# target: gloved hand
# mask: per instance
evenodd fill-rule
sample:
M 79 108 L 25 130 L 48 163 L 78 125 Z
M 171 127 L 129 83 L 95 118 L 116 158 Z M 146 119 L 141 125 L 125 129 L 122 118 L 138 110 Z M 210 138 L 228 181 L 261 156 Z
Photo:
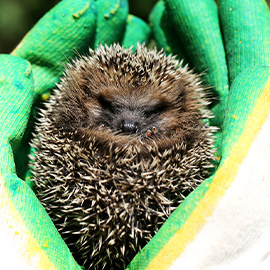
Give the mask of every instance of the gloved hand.
M 27 170 L 29 147 L 29 138 L 32 131 L 35 109 L 39 102 L 49 97 L 49 92 L 59 80 L 64 68 L 64 64 L 76 55 L 86 53 L 89 46 L 93 48 L 99 44 L 118 42 L 128 47 L 132 45 L 136 46 L 137 42 L 148 42 L 151 31 L 145 22 L 129 14 L 127 0 L 63 0 L 40 20 L 10 55 L 0 55 L 0 151 L 1 155 L 0 172 L 0 269 L 80 269 L 46 213 L 30 188 L 23 179 L 28 177 Z
M 207 269 L 224 266 L 232 270 L 235 265 L 242 266 L 247 262 L 250 269 L 269 263 L 268 254 L 269 231 L 269 172 L 268 168 L 270 151 L 268 142 L 269 122 L 267 118 L 270 106 L 269 89 L 269 63 L 269 11 L 262 0 L 239 1 L 219 0 L 219 14 L 213 0 L 203 1 L 195 0 L 183 2 L 166 0 L 166 11 L 163 7 L 151 22 L 161 33 L 156 39 L 159 45 L 172 52 L 180 52 L 180 44 L 184 45 L 183 54 L 198 72 L 206 71 L 205 81 L 215 87 L 211 94 L 219 99 L 213 105 L 213 110 L 216 116 L 212 123 L 221 127 L 217 142 L 221 161 L 215 175 L 205 181 L 172 215 L 157 234 L 134 260 L 128 268 L 133 269 L 178 269 L 182 266 L 188 269 Z M 23 59 L 11 56 L 1 56 L 0 137 L 0 148 L 2 160 L 0 167 L 0 235 L 1 269 L 23 268 L 28 269 L 79 269 L 48 217 L 26 184 L 16 176 L 16 171 L 22 178 L 25 174 L 25 166 L 20 166 L 27 161 L 23 146 L 31 130 L 31 121 L 27 123 L 32 101 L 36 103 L 41 95 L 46 99 L 48 89 L 52 88 L 62 72 L 62 66 L 57 64 L 74 55 L 74 43 L 79 52 L 83 52 L 89 44 L 93 46 L 99 42 L 121 41 L 121 30 L 126 21 L 127 11 L 121 0 L 119 11 L 113 1 L 63 1 L 37 25 L 12 54 L 22 57 L 30 61 L 32 65 Z M 148 28 L 139 20 L 139 30 L 132 33 L 142 33 L 142 40 L 146 39 Z M 116 27 L 112 24 L 103 25 L 101 17 L 115 19 L 114 23 L 122 22 Z M 128 39 L 129 23 L 124 38 L 125 45 L 133 43 L 132 35 Z M 222 39 L 217 16 L 220 14 L 225 51 L 222 44 Z M 230 86 L 229 98 L 227 102 L 228 85 Z M 16 162 L 16 169 L 13 160 L 13 155 Z M 174 25 L 174 30 L 168 27 Z M 226 70 L 228 66 L 229 78 Z M 28 132 L 24 133 L 26 126 Z
M 201 1 L 197 0 L 182 1 L 178 0 L 164 0 L 157 3 L 150 16 L 150 21 L 157 44 L 168 52 L 177 53 L 193 66 L 197 72 L 205 72 L 204 78 L 206 83 L 213 86 L 210 95 L 216 99 L 212 106 L 212 110 L 215 116 L 211 123 L 220 127 L 220 131 L 217 135 L 217 145 L 220 162 L 214 175 L 208 179 L 187 198 L 170 217 L 155 236 L 133 260 L 127 269 L 266 269 L 270 268 L 270 233 L 270 169 L 270 146 L 269 142 L 270 122 L 270 82 L 269 78 L 270 48 L 270 16 L 267 4 L 262 0 L 219 0 L 217 6 L 214 0 Z

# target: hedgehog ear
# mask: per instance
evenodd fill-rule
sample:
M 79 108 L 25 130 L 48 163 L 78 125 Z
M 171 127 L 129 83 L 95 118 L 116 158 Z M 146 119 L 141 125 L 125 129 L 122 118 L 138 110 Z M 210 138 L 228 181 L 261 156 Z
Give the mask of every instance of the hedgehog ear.
M 181 89 L 177 96 L 177 102 L 182 102 L 184 100 L 185 96 L 182 89 Z
M 81 89 L 82 89 L 85 94 L 87 97 L 91 97 L 92 95 L 92 93 L 88 85 L 84 84 Z

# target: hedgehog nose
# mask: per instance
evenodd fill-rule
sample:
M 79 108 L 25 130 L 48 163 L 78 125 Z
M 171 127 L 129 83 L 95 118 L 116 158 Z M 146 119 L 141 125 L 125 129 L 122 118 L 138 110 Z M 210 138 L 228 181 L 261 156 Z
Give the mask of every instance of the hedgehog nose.
M 139 123 L 137 121 L 129 120 L 122 120 L 120 123 L 120 130 L 124 133 L 137 133 L 139 130 Z

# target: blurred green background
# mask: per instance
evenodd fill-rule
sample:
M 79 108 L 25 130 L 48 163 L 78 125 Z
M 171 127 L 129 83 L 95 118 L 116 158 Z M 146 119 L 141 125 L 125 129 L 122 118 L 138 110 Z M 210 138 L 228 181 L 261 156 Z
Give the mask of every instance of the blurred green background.
M 50 9 L 60 1 L 58 0 L 0 0 L 0 53 L 10 53 L 16 46 L 23 37 L 40 18 Z M 147 22 L 149 13 L 157 0 L 129 0 L 129 5 L 130 13 L 135 15 L 141 18 Z

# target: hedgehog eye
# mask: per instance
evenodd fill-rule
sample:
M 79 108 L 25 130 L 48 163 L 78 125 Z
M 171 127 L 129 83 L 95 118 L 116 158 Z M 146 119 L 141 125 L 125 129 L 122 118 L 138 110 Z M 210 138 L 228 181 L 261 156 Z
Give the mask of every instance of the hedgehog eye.
M 110 111 L 114 113 L 115 111 L 115 109 L 111 101 L 110 101 L 103 96 L 101 94 L 98 98 L 99 102 L 103 109 Z
M 145 110 L 144 113 L 144 114 L 146 117 L 150 117 L 154 115 L 158 115 L 165 111 L 167 109 L 168 105 L 166 104 L 158 104 L 154 106 Z

